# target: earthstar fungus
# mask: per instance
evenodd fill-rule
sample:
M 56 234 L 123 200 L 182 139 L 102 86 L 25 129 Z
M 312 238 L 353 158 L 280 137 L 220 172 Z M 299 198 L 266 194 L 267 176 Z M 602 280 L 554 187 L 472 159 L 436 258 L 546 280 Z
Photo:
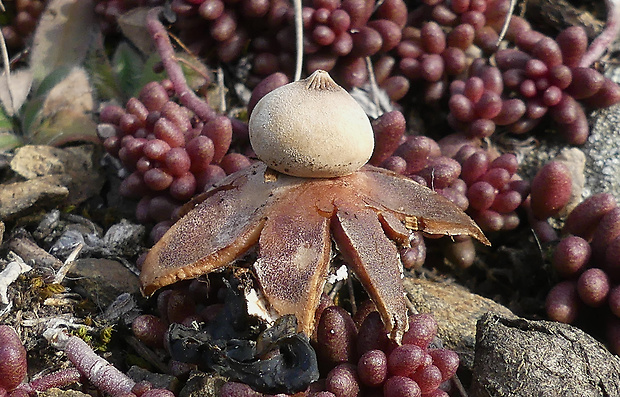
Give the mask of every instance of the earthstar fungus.
M 249 135 L 251 144 L 257 156 L 270 167 L 285 174 L 308 178 L 335 177 L 349 174 L 361 168 L 371 157 L 374 146 L 373 130 L 366 114 L 349 93 L 333 81 L 327 72 L 319 70 L 306 79 L 287 84 L 272 91 L 264 96 L 253 109 L 249 122 Z
M 421 231 L 430 235 L 469 235 L 489 245 L 481 230 L 464 212 L 444 197 L 404 176 L 379 168 L 364 164 L 372 154 L 361 151 L 357 155 L 363 161 L 344 175 L 340 171 L 339 157 L 325 163 L 327 168 L 333 165 L 335 174 L 324 173 L 318 178 L 306 178 L 277 172 L 261 161 L 222 180 L 211 189 L 195 198 L 182 209 L 182 216 L 149 252 L 143 264 L 140 278 L 144 295 L 152 294 L 155 290 L 180 280 L 196 277 L 225 267 L 258 243 L 258 258 L 252 267 L 265 298 L 279 315 L 293 314 L 297 317 L 300 330 L 311 336 L 314 326 L 314 317 L 329 269 L 332 239 L 349 266 L 373 300 L 391 337 L 399 342 L 408 326 L 406 298 L 401 279 L 402 269 L 397 246 L 408 246 L 412 231 Z M 317 71 L 306 80 L 292 84 L 311 84 L 313 79 L 328 79 L 323 86 L 336 86 L 326 72 Z M 336 126 L 334 131 L 325 131 L 326 123 L 319 123 L 323 133 L 342 140 L 342 129 Z M 345 142 L 366 137 L 356 138 L 357 130 L 346 130 Z M 252 145 L 258 145 L 255 125 L 250 120 L 250 134 L 254 136 Z M 358 118 L 359 110 L 349 105 L 340 111 L 344 113 L 350 108 Z M 304 172 L 303 162 L 293 164 L 297 171 Z M 317 146 L 328 146 L 319 138 L 314 138 Z M 328 100 L 321 100 L 325 106 L 335 106 Z M 306 134 L 313 134 L 310 126 L 306 125 Z M 260 101 L 254 111 L 262 112 Z M 304 111 L 305 107 L 299 106 L 297 111 Z

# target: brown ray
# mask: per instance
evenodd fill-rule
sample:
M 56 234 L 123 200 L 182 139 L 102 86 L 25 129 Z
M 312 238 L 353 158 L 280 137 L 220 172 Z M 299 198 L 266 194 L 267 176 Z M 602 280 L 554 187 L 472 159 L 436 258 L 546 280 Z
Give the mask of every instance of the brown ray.
M 336 202 L 337 212 L 332 222 L 332 232 L 339 250 L 376 305 L 386 327 L 386 331 L 398 342 L 402 339 L 402 335 L 408 328 L 407 310 L 401 272 L 402 267 L 396 245 L 385 234 L 376 212 L 371 209 L 360 207 L 342 200 Z
M 367 165 L 359 171 L 351 176 L 356 186 L 366 189 L 365 196 L 370 199 L 369 205 L 378 204 L 393 212 L 413 230 L 419 230 L 429 234 L 446 235 L 467 235 L 477 239 L 487 245 L 491 244 L 474 221 L 458 207 L 446 198 L 406 177 L 377 167 Z
M 196 277 L 210 272 L 228 264 L 241 255 L 257 242 L 269 208 L 286 189 L 291 181 L 268 180 L 265 176 L 266 166 L 262 163 L 258 163 L 226 178 L 202 197 L 203 201 L 173 225 L 149 252 L 142 266 L 140 278 L 144 295 L 148 295 L 160 288 L 180 280 Z
M 271 305 L 280 315 L 295 314 L 297 318 L 299 329 L 311 336 L 314 326 L 314 317 L 328 272 L 331 250 L 331 241 L 329 227 L 329 217 L 315 209 L 312 194 L 305 189 L 298 189 L 306 192 L 291 192 L 274 206 L 262 230 L 259 241 L 259 256 L 254 265 L 255 272 L 263 293 Z

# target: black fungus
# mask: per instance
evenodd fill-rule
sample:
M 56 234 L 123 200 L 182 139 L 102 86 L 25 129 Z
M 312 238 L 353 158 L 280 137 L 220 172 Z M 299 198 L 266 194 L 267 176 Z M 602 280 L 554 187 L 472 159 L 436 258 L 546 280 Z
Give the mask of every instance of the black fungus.
M 180 324 L 172 324 L 168 333 L 168 344 L 172 358 L 179 361 L 195 364 L 203 371 L 214 371 L 235 381 L 244 383 L 260 392 L 272 394 L 284 393 L 291 394 L 304 390 L 319 377 L 316 354 L 305 334 L 296 332 L 297 325 L 295 316 L 291 315 L 284 316 L 277 320 L 273 326 L 259 333 L 258 328 L 252 325 L 254 320 L 247 313 L 245 301 L 241 293 L 235 288 L 229 287 L 225 307 L 219 318 L 208 324 L 201 324 L 196 327 L 186 327 Z

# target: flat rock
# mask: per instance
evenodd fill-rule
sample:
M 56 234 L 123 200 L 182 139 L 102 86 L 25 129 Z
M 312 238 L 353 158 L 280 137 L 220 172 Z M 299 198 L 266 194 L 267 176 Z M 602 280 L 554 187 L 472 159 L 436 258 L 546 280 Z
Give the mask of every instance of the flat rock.
M 134 274 L 121 263 L 110 259 L 93 258 L 77 259 L 67 274 L 70 278 L 79 280 L 72 289 L 84 296 L 89 298 L 99 306 L 103 308 L 108 307 L 121 293 L 140 294 L 140 287 L 138 277 Z
M 532 321 L 519 318 L 507 318 L 490 312 L 481 318 L 477 326 L 476 349 L 472 384 L 469 397 L 568 396 L 590 397 L 599 396 L 620 396 L 620 358 L 612 354 L 599 342 L 578 328 L 565 324 L 547 321 Z
M 179 380 L 175 377 L 171 375 L 150 372 L 143 368 L 133 365 L 127 372 L 127 376 L 128 376 L 137 383 L 142 381 L 146 381 L 150 383 L 154 389 L 167 389 L 172 391 L 176 391 L 179 386 Z
M 463 366 L 471 369 L 473 364 L 477 321 L 488 312 L 496 313 L 508 317 L 515 317 L 513 313 L 504 306 L 484 297 L 469 292 L 466 288 L 454 283 L 440 283 L 424 279 L 419 279 L 407 277 L 404 281 L 404 285 L 410 300 L 417 311 L 421 313 L 432 313 L 438 323 L 438 336 L 442 341 L 445 347 L 458 352 Z
M 67 153 L 62 149 L 49 146 L 33 145 L 28 145 L 16 149 L 15 154 L 10 164 L 12 170 L 18 175 L 27 180 L 49 175 L 66 174 Z
M 32 179 L 22 182 L 0 184 L 0 219 L 5 221 L 14 219 L 23 215 L 39 207 L 52 208 L 65 200 L 69 195 L 69 191 L 65 184 L 68 182 L 68 177 L 64 175 L 51 175 Z
M 28 145 L 17 149 L 10 163 L 11 169 L 16 176 L 10 181 L 0 185 L 0 219 L 4 220 L 17 218 L 40 207 L 46 209 L 53 208 L 59 205 L 76 205 L 93 196 L 99 194 L 104 182 L 104 177 L 100 171 L 97 159 L 98 155 L 96 148 L 92 145 L 86 145 L 61 149 L 49 146 L 42 146 Z

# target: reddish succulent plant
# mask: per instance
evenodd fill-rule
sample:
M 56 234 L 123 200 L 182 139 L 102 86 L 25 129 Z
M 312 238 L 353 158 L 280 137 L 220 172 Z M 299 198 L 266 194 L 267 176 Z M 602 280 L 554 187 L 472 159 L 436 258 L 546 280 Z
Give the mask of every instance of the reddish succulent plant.
M 0 388 L 9 393 L 25 380 L 27 370 L 26 351 L 14 329 L 7 325 L 0 325 Z
M 543 220 L 551 216 L 555 215 L 567 205 L 571 196 L 572 183 L 571 174 L 568 166 L 561 162 L 552 161 L 541 168 L 532 181 L 530 197 L 531 201 L 530 205 L 533 215 L 538 219 Z
M 362 0 L 331 1 L 319 0 L 304 3 L 306 70 L 330 69 L 346 88 L 364 86 L 371 75 L 364 57 L 369 55 L 378 85 L 396 102 L 407 94 L 415 100 L 436 106 L 449 119 L 435 137 L 457 130 L 468 142 L 455 145 L 406 131 L 405 117 L 398 110 L 386 113 L 372 122 L 376 143 L 370 162 L 429 186 L 472 216 L 484 231 L 511 230 L 519 225 L 519 206 L 531 211 L 530 223 L 543 242 L 553 241 L 558 235 L 545 220 L 566 204 L 570 191 L 570 176 L 566 169 L 556 163 L 544 167 L 530 185 L 518 176 L 516 158 L 508 154 L 497 157 L 480 148 L 481 139 L 494 139 L 496 129 L 522 135 L 534 129 L 548 116 L 558 127 L 558 132 L 571 144 L 584 144 L 589 132 L 584 110 L 607 106 L 620 101 L 619 87 L 590 66 L 593 52 L 581 27 L 570 27 L 553 39 L 537 31 L 524 18 L 512 16 L 504 41 L 508 47 L 498 50 L 499 31 L 507 16 L 509 0 L 429 0 L 408 8 L 401 0 L 387 0 L 374 11 Z M 151 142 L 156 134 L 141 136 L 134 122 L 114 122 L 105 111 L 101 119 L 115 125 L 106 146 L 133 172 L 123 184 L 124 193 L 146 192 L 147 182 L 151 186 L 138 207 L 139 219 L 161 222 L 152 233 L 156 241 L 171 224 L 170 216 L 181 203 L 213 182 L 250 164 L 246 128 L 237 120 L 218 116 L 219 125 L 230 123 L 223 146 L 214 144 L 220 134 L 207 135 L 186 133 L 175 142 L 173 134 L 164 135 L 173 143 Z M 259 98 L 288 82 L 293 62 L 292 6 L 283 1 L 244 0 L 237 2 L 176 0 L 171 6 L 180 18 L 172 27 L 189 47 L 213 60 L 235 62 L 246 44 L 252 65 L 247 86 L 257 86 L 247 110 L 251 113 Z M 606 298 L 613 313 L 618 275 L 614 261 L 620 248 L 617 236 L 617 210 L 605 215 L 613 207 L 608 196 L 596 196 L 576 208 L 567 218 L 565 231 L 573 235 L 557 246 L 553 264 L 563 276 L 573 278 L 550 293 L 549 316 L 568 321 L 575 318 L 579 301 L 595 306 Z M 197 111 L 188 103 L 179 103 L 178 75 L 173 74 L 174 84 L 167 84 L 166 100 L 175 103 L 191 124 L 183 121 L 183 132 L 197 130 L 216 116 L 212 109 Z M 446 251 L 453 261 L 467 267 L 475 254 L 471 239 L 461 238 Z M 418 233 L 418 243 L 399 252 L 405 267 L 415 268 L 424 261 L 425 243 Z M 123 112 L 141 117 L 139 101 L 131 100 Z M 195 35 L 197 25 L 207 27 L 210 38 Z M 241 143 L 234 148 L 240 153 L 228 153 L 230 136 Z M 170 49 L 162 51 L 164 63 L 172 59 Z M 171 152 L 169 161 L 162 160 L 158 151 Z M 598 270 L 591 269 L 594 260 L 601 261 Z M 150 115 L 152 122 L 169 117 Z M 156 33 L 161 41 L 163 28 Z M 172 122 L 181 120 L 170 115 Z
M 620 248 L 620 211 L 613 196 L 603 193 L 589 197 L 581 203 L 569 214 L 564 227 L 566 234 L 555 247 L 552 263 L 558 274 L 563 280 L 553 287 L 547 297 L 547 314 L 551 319 L 567 323 L 573 323 L 579 320 L 580 313 L 596 308 L 609 314 L 599 317 L 611 331 L 616 328 L 620 313 L 620 269 L 618 260 Z M 614 332 L 610 331 L 608 341 L 612 349 L 617 353 L 619 347 Z
M 9 50 L 14 51 L 22 49 L 27 41 L 35 30 L 38 20 L 46 6 L 47 0 L 27 0 L 25 1 L 18 1 L 9 3 L 6 5 L 8 9 L 5 15 L 9 18 L 8 23 L 4 23 L 2 27 L 2 34 Z

